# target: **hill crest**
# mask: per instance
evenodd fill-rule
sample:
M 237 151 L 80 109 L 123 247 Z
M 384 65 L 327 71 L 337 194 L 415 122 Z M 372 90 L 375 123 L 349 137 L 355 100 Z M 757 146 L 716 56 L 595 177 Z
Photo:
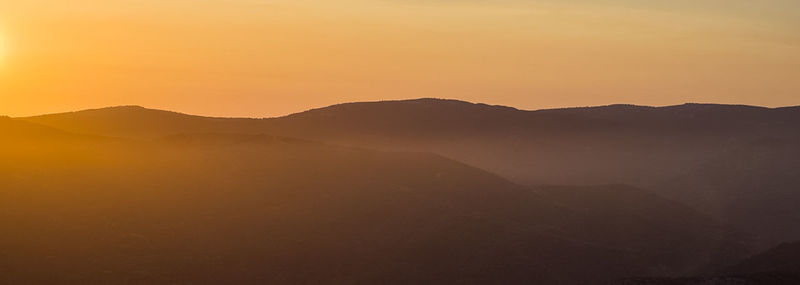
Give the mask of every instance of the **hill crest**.
M 23 119 L 38 118 L 50 116 L 61 116 L 65 115 L 113 113 L 122 112 L 126 113 L 143 112 L 157 112 L 175 115 L 194 117 L 228 119 L 269 119 L 290 117 L 321 112 L 361 110 L 372 107 L 380 107 L 399 106 L 425 109 L 446 107 L 453 108 L 460 108 L 483 109 L 501 111 L 538 112 L 576 111 L 599 110 L 697 110 L 720 109 L 761 110 L 800 110 L 800 106 L 788 106 L 773 108 L 758 106 L 738 104 L 694 103 L 687 103 L 675 105 L 653 106 L 621 103 L 605 105 L 534 109 L 530 110 L 517 108 L 511 106 L 490 104 L 453 99 L 426 97 L 425 98 L 394 100 L 364 101 L 340 103 L 299 112 L 280 117 L 265 118 L 239 117 L 225 117 L 198 115 L 162 109 L 150 108 L 139 105 L 124 105 L 95 108 L 66 112 L 52 113 L 23 117 L 18 117 Z

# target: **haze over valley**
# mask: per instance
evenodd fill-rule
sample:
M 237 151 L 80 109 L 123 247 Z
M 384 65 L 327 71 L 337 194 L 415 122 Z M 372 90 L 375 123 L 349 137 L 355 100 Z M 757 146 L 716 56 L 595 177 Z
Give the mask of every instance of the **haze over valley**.
M 4 283 L 140 284 L 193 283 L 490 283 L 595 284 L 631 281 L 632 277 L 709 276 L 738 273 L 725 270 L 748 257 L 785 242 L 799 241 L 798 174 L 793 166 L 798 159 L 800 109 L 702 104 L 656 107 L 624 105 L 531 111 L 452 100 L 422 99 L 341 104 L 277 118 L 260 119 L 203 117 L 130 106 L 0 120 L 3 134 L 0 166 L 4 236 L 0 242 L 7 258 L 1 259 Z M 794 281 L 791 269 L 779 277 Z

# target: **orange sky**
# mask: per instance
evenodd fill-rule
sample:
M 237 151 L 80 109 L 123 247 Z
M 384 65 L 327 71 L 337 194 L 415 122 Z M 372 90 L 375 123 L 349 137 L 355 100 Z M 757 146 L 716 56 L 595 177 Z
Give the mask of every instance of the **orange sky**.
M 261 117 L 280 115 L 341 102 L 426 97 L 454 98 L 530 109 L 620 103 L 663 105 L 691 102 L 739 103 L 771 106 L 800 105 L 800 0 L 678 0 L 664 1 L 606 0 L 495 0 L 171 0 L 0 0 L 0 115 L 20 116 L 107 106 L 132 104 L 204 115 Z

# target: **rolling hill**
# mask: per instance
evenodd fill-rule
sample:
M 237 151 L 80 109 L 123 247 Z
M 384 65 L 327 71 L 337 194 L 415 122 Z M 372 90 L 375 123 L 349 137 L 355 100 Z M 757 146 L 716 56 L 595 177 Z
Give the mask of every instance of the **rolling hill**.
M 14 125 L 18 133 L 38 133 L 37 138 L 24 141 L 8 140 L 0 150 L 0 228 L 4 234 L 0 239 L 0 284 L 141 284 L 224 283 L 247 284 L 282 283 L 536 283 L 540 284 L 595 283 L 627 276 L 685 274 L 746 251 L 744 240 L 730 229 L 686 207 L 629 186 L 613 185 L 590 188 L 574 186 L 523 187 L 493 174 L 437 155 L 412 152 L 390 152 L 340 146 L 280 136 L 220 133 L 178 134 L 154 140 L 123 140 L 98 137 L 66 144 L 48 139 L 52 136 L 85 137 L 7 118 L 0 127 Z
M 135 138 L 156 138 L 179 133 L 266 133 L 371 148 L 433 152 L 497 173 L 522 184 L 598 184 L 623 183 L 652 188 L 652 182 L 714 157 L 719 153 L 759 139 L 800 136 L 794 124 L 800 117 L 800 108 L 785 108 L 773 109 L 745 106 L 693 104 L 656 108 L 625 105 L 613 105 L 603 107 L 526 111 L 505 107 L 437 99 L 339 104 L 279 118 L 263 119 L 228 119 L 200 117 L 134 107 L 119 107 L 25 118 L 25 120 L 79 133 Z
M 796 141 L 800 136 L 796 123 L 800 120 L 800 107 L 772 108 L 734 105 L 690 104 L 662 107 L 622 105 L 530 111 L 453 100 L 419 99 L 413 100 L 339 104 L 279 118 L 257 119 L 206 118 L 134 107 L 111 108 L 25 118 L 23 120 L 79 133 L 142 139 L 154 139 L 176 134 L 213 133 L 269 134 L 371 149 L 435 153 L 495 173 L 521 185 L 558 184 L 577 185 L 628 184 L 657 192 L 661 195 L 689 205 L 720 220 L 737 226 L 759 236 L 765 246 L 800 238 L 794 228 L 785 226 L 796 224 L 800 211 L 793 207 L 777 206 L 786 201 L 793 201 L 799 185 L 789 167 L 777 167 L 762 161 L 737 171 L 713 166 L 728 157 L 735 157 L 760 141 Z M 789 164 L 796 162 L 796 150 L 791 146 L 774 148 L 769 156 Z

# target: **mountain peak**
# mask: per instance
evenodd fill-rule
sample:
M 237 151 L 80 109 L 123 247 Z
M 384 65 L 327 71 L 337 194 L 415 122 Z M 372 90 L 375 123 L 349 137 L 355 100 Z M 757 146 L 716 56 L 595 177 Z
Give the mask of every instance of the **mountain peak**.
M 520 111 L 520 110 L 510 107 L 477 103 L 451 99 L 431 98 L 420 98 L 418 99 L 396 100 L 388 100 L 365 102 L 357 102 L 338 104 L 306 111 L 288 116 L 288 117 L 315 116 L 324 116 L 326 117 L 335 115 L 340 116 L 345 114 L 351 116 L 378 115 L 383 116 L 390 114 L 394 114 L 404 116 L 414 116 L 423 113 L 437 113 L 442 115 L 468 114 L 473 115 L 477 112 L 508 111 Z
M 719 109 L 740 110 L 764 110 L 771 109 L 765 107 L 748 105 L 740 104 L 728 104 L 706 103 L 700 103 L 688 102 L 680 105 L 668 106 L 661 108 L 668 109 L 698 110 L 702 111 L 709 110 Z
M 115 106 L 92 109 L 88 109 L 77 111 L 50 114 L 28 117 L 22 119 L 31 119 L 68 116 L 84 116 L 96 119 L 99 117 L 111 117 L 115 118 L 124 117 L 135 117 L 152 115 L 169 116 L 194 117 L 194 116 L 172 111 L 152 109 L 137 105 L 123 105 L 119 106 Z
M 139 105 L 122 105 L 118 106 L 112 106 L 103 108 L 99 108 L 99 110 L 147 110 L 152 110 Z
M 149 134 L 154 130 L 163 130 L 167 133 L 174 131 L 184 132 L 194 130 L 190 127 L 197 125 L 195 120 L 203 121 L 209 118 L 206 118 L 169 111 L 150 109 L 140 106 L 128 105 L 124 106 L 118 106 L 72 112 L 52 114 L 30 117 L 20 119 L 26 121 L 67 130 L 75 133 L 88 134 L 100 134 L 118 137 L 138 137 L 130 134 Z M 156 137 L 165 134 L 157 132 Z
M 136 111 L 134 112 L 149 111 L 163 112 L 174 113 L 178 113 L 176 112 L 163 110 L 153 109 L 148 108 L 138 105 L 122 105 L 118 106 L 112 106 L 100 108 L 77 111 L 75 112 L 82 112 L 113 111 Z

